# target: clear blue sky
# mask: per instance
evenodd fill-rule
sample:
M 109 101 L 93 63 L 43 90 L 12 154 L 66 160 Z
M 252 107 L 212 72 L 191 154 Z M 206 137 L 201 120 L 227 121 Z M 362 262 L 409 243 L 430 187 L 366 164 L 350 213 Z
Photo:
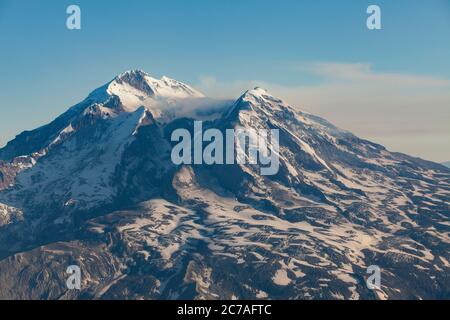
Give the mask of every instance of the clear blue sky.
M 288 87 L 320 85 L 324 80 L 315 73 L 301 72 L 292 65 L 306 62 L 367 63 L 380 74 L 399 74 L 450 79 L 450 0 L 402 0 L 388 1 L 342 0 L 267 1 L 263 0 L 140 0 L 118 1 L 87 0 L 77 1 L 51 0 L 0 0 L 0 146 L 24 129 L 32 129 L 47 122 L 83 98 L 92 90 L 126 69 L 140 68 L 156 76 L 166 75 L 191 84 L 199 83 L 202 76 L 212 76 L 224 83 L 256 80 Z M 381 7 L 383 31 L 369 31 L 366 27 L 366 9 L 369 4 L 377 4 Z M 70 31 L 66 29 L 66 7 L 71 4 L 78 4 L 82 11 L 82 31 Z M 411 152 L 429 159 L 448 160 L 445 154 L 428 154 L 419 150 Z M 395 142 L 392 147 L 403 151 L 401 143 Z M 369 137 L 371 133 L 357 132 Z

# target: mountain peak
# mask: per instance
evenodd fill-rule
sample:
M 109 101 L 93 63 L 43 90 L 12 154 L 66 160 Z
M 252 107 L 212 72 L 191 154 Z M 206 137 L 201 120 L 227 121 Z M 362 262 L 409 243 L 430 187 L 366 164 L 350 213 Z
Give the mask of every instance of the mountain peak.
M 151 109 L 157 105 L 164 104 L 164 102 L 171 103 L 186 99 L 197 99 L 206 97 L 203 94 L 186 84 L 163 75 L 161 79 L 154 78 L 148 73 L 140 69 L 133 69 L 124 72 L 118 75 L 112 80 L 105 85 L 97 89 L 90 94 L 88 99 L 103 104 L 112 97 L 117 97 L 124 111 L 134 111 L 141 106 L 145 106 Z
M 257 96 L 264 95 L 270 95 L 266 89 L 256 86 L 254 89 L 248 91 L 247 93 L 253 95 Z
M 128 77 L 151 76 L 143 70 L 141 69 L 130 69 L 120 74 L 115 78 L 118 79 L 122 79 L 126 77 Z
M 107 90 L 110 95 L 118 95 L 119 97 L 125 92 L 141 98 L 155 97 L 170 98 L 200 98 L 205 96 L 188 85 L 165 76 L 160 79 L 155 78 L 141 69 L 133 69 L 125 72 L 119 75 L 107 85 Z
M 151 78 L 150 74 L 149 74 L 144 71 L 140 69 L 133 69 L 124 72 L 116 76 L 111 83 L 126 84 L 136 88 L 136 89 L 143 90 L 145 86 L 148 86 L 148 78 Z
M 130 89 L 138 90 L 139 92 L 143 93 L 147 96 L 152 96 L 156 95 L 155 89 L 151 87 L 150 83 L 155 79 L 151 78 L 149 74 L 141 70 L 129 70 L 117 76 L 108 86 L 108 92 L 112 94 L 118 93 L 116 89 L 130 91 Z
M 272 95 L 265 89 L 257 86 L 252 89 L 245 91 L 241 97 L 239 98 L 242 100 L 247 100 L 256 98 L 263 99 L 266 97 L 272 97 Z
M 255 87 L 254 89 L 248 90 L 237 100 L 227 115 L 227 117 L 234 113 L 242 111 L 251 111 L 260 110 L 261 108 L 270 113 L 276 110 L 280 110 L 283 108 L 289 108 L 282 100 L 275 97 L 269 93 L 266 89 L 259 87 Z

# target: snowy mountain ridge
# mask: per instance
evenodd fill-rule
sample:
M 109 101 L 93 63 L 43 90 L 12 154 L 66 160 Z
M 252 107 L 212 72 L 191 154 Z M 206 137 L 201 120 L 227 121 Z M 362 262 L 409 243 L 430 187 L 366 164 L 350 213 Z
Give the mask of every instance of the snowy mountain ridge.
M 134 112 L 138 107 L 144 106 L 158 115 L 167 108 L 183 100 L 199 100 L 205 98 L 203 94 L 189 86 L 176 80 L 164 76 L 160 79 L 153 78 L 148 74 L 141 70 L 130 70 L 117 76 L 107 84 L 91 93 L 88 98 L 100 103 L 105 103 L 112 97 L 117 97 L 123 112 Z
M 234 101 L 212 101 L 187 85 L 164 77 L 158 81 L 142 71 L 129 71 L 120 75 L 46 126 L 20 134 L 0 152 L 0 297 L 126 299 L 279 299 L 329 299 L 448 298 L 450 285 L 450 170 L 442 165 L 386 150 L 383 146 L 359 138 L 319 117 L 302 112 L 261 88 L 250 90 Z M 170 156 L 173 144 L 169 138 L 174 129 L 183 128 L 192 132 L 195 120 L 203 120 L 205 128 L 216 128 L 222 131 L 235 128 L 278 129 L 280 133 L 279 150 L 280 170 L 275 176 L 261 176 L 259 166 L 254 164 L 213 165 L 173 165 Z M 84 276 L 81 292 L 68 291 L 64 284 L 64 271 L 68 264 L 81 266 Z M 378 265 L 383 272 L 380 290 L 369 290 L 365 282 L 367 267 Z M 40 282 L 33 281 L 42 273 Z

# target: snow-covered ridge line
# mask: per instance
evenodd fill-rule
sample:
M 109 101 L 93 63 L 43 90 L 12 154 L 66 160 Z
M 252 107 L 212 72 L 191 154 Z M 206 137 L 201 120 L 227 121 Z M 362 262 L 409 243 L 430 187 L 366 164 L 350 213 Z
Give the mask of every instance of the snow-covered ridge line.
M 213 105 L 218 103 L 213 99 L 207 98 L 204 94 L 184 83 L 164 76 L 159 79 L 154 78 L 149 74 L 141 70 L 129 70 L 117 76 L 112 80 L 103 86 L 93 91 L 86 100 L 91 103 L 95 103 L 106 106 L 113 105 L 115 111 L 122 112 L 133 112 L 142 106 L 149 110 L 155 118 L 161 118 L 164 122 L 168 119 L 173 120 L 174 113 L 187 114 L 181 109 L 194 109 L 193 106 L 198 104 L 201 108 L 209 103 Z M 118 101 L 114 104 L 110 99 Z

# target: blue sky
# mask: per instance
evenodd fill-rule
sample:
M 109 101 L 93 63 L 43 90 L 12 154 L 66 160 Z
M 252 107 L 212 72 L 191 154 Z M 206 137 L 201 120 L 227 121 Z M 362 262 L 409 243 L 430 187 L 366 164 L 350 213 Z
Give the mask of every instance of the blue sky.
M 341 1 L 323 0 L 316 1 L 218 0 L 148 0 L 114 1 L 99 0 L 75 1 L 0 0 L 0 95 L 0 146 L 23 130 L 31 129 L 46 123 L 82 99 L 92 90 L 127 69 L 140 68 L 158 77 L 165 75 L 188 83 L 213 96 L 233 97 L 254 84 L 264 85 L 272 92 L 307 111 L 323 116 L 332 122 L 361 136 L 386 145 L 391 149 L 438 161 L 450 160 L 450 0 L 412 0 L 378 1 L 350 0 Z M 82 30 L 69 32 L 66 27 L 66 7 L 71 4 L 80 5 L 82 13 Z M 366 9 L 369 4 L 378 4 L 382 11 L 382 31 L 369 31 L 366 27 Z

